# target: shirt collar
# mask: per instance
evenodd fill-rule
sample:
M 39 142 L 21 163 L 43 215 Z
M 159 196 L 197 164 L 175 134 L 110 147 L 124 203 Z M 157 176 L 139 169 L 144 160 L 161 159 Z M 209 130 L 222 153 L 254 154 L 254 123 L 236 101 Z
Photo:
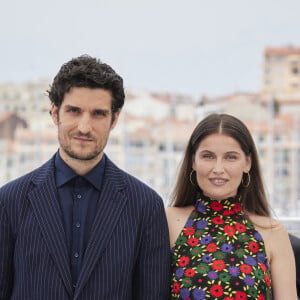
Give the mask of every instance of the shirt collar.
M 67 165 L 61 157 L 59 153 L 60 152 L 57 152 L 55 158 L 55 172 L 56 186 L 59 187 L 63 186 L 63 185 L 79 175 Z M 98 190 L 100 190 L 105 166 L 105 155 L 103 155 L 103 156 L 99 163 L 89 172 L 83 176 L 82 177 L 84 178 Z

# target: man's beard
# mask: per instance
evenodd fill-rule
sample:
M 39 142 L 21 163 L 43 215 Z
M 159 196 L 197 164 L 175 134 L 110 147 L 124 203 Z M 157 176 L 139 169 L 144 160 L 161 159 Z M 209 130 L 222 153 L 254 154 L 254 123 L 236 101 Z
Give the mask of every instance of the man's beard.
M 81 155 L 79 151 L 73 150 L 71 144 L 69 144 L 64 142 L 68 140 L 66 139 L 64 139 L 62 135 L 61 137 L 59 133 L 58 136 L 60 146 L 65 153 L 71 158 L 78 160 L 80 160 L 87 161 L 96 159 L 102 152 L 104 150 L 102 149 L 97 148 L 87 153 L 82 153 Z M 91 138 L 91 136 L 86 136 L 89 138 Z
M 96 158 L 100 155 L 102 151 L 100 151 L 100 152 L 96 150 L 90 153 L 83 155 L 78 154 L 74 151 L 70 149 L 66 148 L 65 149 L 62 145 L 62 148 L 66 154 L 70 157 L 74 159 L 86 161 L 95 159 Z

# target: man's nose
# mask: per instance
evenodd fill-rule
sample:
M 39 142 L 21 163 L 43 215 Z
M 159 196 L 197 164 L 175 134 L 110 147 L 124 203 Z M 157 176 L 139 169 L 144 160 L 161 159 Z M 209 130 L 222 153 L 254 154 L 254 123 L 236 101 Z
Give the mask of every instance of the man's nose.
M 78 125 L 78 129 L 82 134 L 86 134 L 90 132 L 91 130 L 91 122 L 90 118 L 87 114 L 83 114 L 80 119 Z

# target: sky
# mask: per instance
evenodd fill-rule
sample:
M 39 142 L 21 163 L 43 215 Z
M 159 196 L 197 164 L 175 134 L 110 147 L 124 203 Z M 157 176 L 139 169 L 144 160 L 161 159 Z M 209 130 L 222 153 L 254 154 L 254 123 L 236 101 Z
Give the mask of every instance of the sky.
M 0 16 L 0 83 L 36 81 L 42 78 L 52 80 L 62 64 L 74 57 L 84 54 L 92 55 L 111 65 L 123 78 L 125 87 L 157 92 L 180 93 L 195 97 L 208 96 L 220 96 L 238 92 L 257 92 L 261 88 L 263 56 L 266 47 L 300 46 L 300 0 L 185 0 L 154 0 L 150 1 L 136 0 L 41 0 L 11 0 L 1 3 Z

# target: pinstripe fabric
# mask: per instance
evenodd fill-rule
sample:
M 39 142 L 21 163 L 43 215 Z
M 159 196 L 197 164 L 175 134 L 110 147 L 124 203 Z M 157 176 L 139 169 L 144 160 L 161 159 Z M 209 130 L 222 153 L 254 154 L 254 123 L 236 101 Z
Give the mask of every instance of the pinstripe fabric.
M 44 165 L 38 169 L 0 188 L 0 300 L 63 300 L 67 299 L 86 300 L 104 299 L 108 300 L 129 299 L 150 300 L 168 299 L 169 291 L 169 242 L 167 225 L 162 200 L 154 191 L 133 177 L 120 170 L 108 159 L 104 176 L 103 188 L 98 204 L 95 220 L 88 245 L 85 252 L 83 264 L 76 288 L 72 287 L 70 270 L 61 213 L 55 187 L 54 176 L 54 163 L 53 158 Z

